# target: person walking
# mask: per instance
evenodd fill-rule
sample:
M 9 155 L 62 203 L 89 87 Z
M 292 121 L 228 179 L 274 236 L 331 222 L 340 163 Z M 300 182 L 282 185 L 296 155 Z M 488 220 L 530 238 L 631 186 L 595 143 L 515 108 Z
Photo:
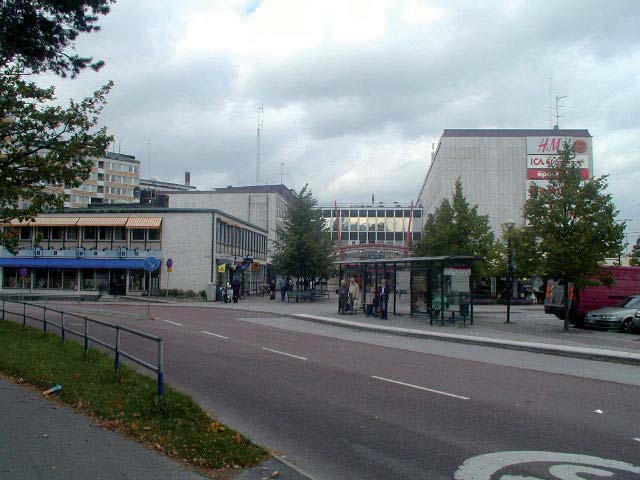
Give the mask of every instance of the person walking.
M 349 290 L 348 289 L 350 307 L 352 316 L 357 314 L 358 303 L 360 296 L 360 288 L 358 284 L 353 276 L 350 281 Z
M 231 287 L 232 285 L 233 297 L 233 301 L 234 303 L 238 303 L 239 298 L 240 294 L 240 289 L 241 287 L 240 280 L 236 278 L 232 281 Z
M 276 295 L 275 293 L 276 289 L 275 280 L 271 280 L 269 283 L 270 300 L 275 300 Z
M 283 302 L 285 301 L 286 293 L 288 289 L 288 279 L 289 278 L 285 277 L 281 280 L 280 285 L 280 291 L 281 301 Z
M 388 284 L 388 280 L 383 277 L 381 285 L 379 289 L 379 293 L 378 297 L 380 308 L 380 319 L 387 319 L 388 304 L 389 298 L 389 290 L 390 288 Z

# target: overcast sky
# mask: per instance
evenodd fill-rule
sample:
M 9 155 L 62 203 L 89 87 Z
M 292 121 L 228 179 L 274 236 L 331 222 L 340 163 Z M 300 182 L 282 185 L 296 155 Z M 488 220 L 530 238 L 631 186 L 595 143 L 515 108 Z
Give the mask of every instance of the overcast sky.
M 376 201 L 415 201 L 430 160 L 431 150 L 445 128 L 549 128 L 549 76 L 552 95 L 567 95 L 561 102 L 570 107 L 559 121 L 561 128 L 587 128 L 593 136 L 595 174 L 609 174 L 610 188 L 623 218 L 631 218 L 630 241 L 640 230 L 640 122 L 640 1 L 533 1 L 303 0 L 233 0 L 119 1 L 101 21 L 102 31 L 79 38 L 78 52 L 106 60 L 102 72 L 83 72 L 77 80 L 57 80 L 59 97 L 87 95 L 111 78 L 115 83 L 102 119 L 116 139 L 116 148 L 143 161 L 142 176 L 182 183 L 185 169 L 191 171 L 192 183 L 202 189 L 230 185 L 255 184 L 258 107 L 264 105 L 260 181 L 280 184 L 281 163 L 285 185 L 298 190 L 307 182 L 321 202 L 365 201 L 375 194 Z

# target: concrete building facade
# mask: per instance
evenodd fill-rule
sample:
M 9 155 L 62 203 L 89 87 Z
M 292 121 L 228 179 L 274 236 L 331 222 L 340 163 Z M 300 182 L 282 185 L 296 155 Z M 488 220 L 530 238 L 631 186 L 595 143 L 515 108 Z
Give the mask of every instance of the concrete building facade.
M 478 204 L 478 213 L 489 216 L 490 226 L 496 235 L 501 235 L 501 225 L 508 219 L 514 219 L 518 225 L 524 224 L 522 208 L 527 197 L 528 188 L 531 183 L 546 184 L 545 173 L 565 140 L 570 142 L 576 150 L 576 159 L 582 162 L 584 177 L 590 177 L 593 173 L 593 149 L 592 138 L 587 129 L 572 130 L 562 129 L 519 130 L 515 129 L 445 129 L 439 142 L 418 195 L 417 203 L 424 208 L 424 216 L 434 212 L 444 198 L 452 198 L 455 182 L 459 176 L 463 183 L 464 194 L 471 205 Z
M 162 265 L 150 277 L 152 291 L 167 287 L 198 292 L 207 289 L 208 284 L 225 284 L 236 278 L 242 281 L 245 292 L 254 292 L 258 283 L 267 280 L 266 230 L 214 209 L 120 208 L 119 207 L 96 209 L 69 209 L 65 213 L 40 215 L 32 221 L 14 221 L 5 228 L 14 233 L 18 240 L 18 251 L 14 254 L 3 248 L 0 252 L 0 293 L 18 295 L 61 296 L 140 295 L 147 290 L 149 278 L 145 273 L 144 262 L 149 257 L 155 257 Z M 172 259 L 172 272 L 167 269 L 167 259 Z
M 169 208 L 194 208 L 215 209 L 226 212 L 246 222 L 263 228 L 267 231 L 268 239 L 267 251 L 271 254 L 274 247 L 274 242 L 278 239 L 277 228 L 282 227 L 284 218 L 290 199 L 293 194 L 291 190 L 283 185 L 259 185 L 257 186 L 244 186 L 220 188 L 208 191 L 160 191 L 159 193 L 169 196 Z

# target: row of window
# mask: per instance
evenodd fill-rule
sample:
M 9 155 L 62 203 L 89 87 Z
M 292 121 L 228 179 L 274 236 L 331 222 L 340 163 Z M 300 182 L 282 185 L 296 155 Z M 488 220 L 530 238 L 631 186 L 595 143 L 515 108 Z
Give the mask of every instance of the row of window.
M 216 231 L 217 251 L 223 253 L 239 256 L 251 256 L 259 258 L 266 258 L 267 240 L 266 235 L 257 233 L 247 229 L 228 224 L 218 219 L 216 223 Z
M 349 231 L 354 232 L 358 231 L 362 232 L 366 231 L 391 232 L 406 231 L 410 225 L 410 218 L 381 218 L 373 217 L 371 218 L 361 218 L 357 219 L 353 218 L 350 219 L 346 218 L 341 221 L 340 229 L 344 232 Z M 327 227 L 333 231 L 337 231 L 337 223 L 334 218 L 325 220 Z M 411 222 L 412 229 L 421 228 L 415 222 Z
M 118 183 L 126 184 L 135 185 L 136 177 L 127 177 L 119 175 L 111 174 L 106 174 L 98 172 L 93 172 L 90 176 L 91 179 L 99 181 L 104 181 Z
M 102 241 L 126 241 L 127 237 L 127 229 L 124 227 L 104 227 L 86 226 L 82 227 L 82 240 L 93 241 L 97 240 Z M 58 241 L 67 240 L 74 241 L 78 240 L 78 227 L 72 226 L 72 227 L 50 226 L 52 227 L 36 227 L 36 237 L 40 240 L 47 240 Z M 128 229 L 131 241 L 160 241 L 160 229 Z M 15 232 L 20 240 L 30 240 L 32 237 L 32 227 L 19 227 L 19 232 Z
M 392 241 L 397 242 L 401 241 L 404 242 L 406 238 L 406 234 L 403 232 L 366 232 L 362 233 L 358 232 L 341 232 L 341 241 L 358 241 L 361 243 L 384 243 Z M 412 232 L 412 240 L 416 241 L 420 239 L 423 234 L 420 232 Z M 338 236 L 337 232 L 332 232 L 332 241 L 338 241 Z
M 340 217 L 344 219 L 346 217 L 353 218 L 361 217 L 404 218 L 420 218 L 422 215 L 422 211 L 417 209 L 413 210 L 398 209 L 396 210 L 339 210 Z M 335 218 L 335 210 L 323 209 L 323 218 Z
M 137 165 L 128 164 L 112 162 L 106 162 L 106 169 L 114 171 L 117 171 L 133 173 L 138 173 L 139 169 Z M 105 168 L 105 161 L 99 159 L 97 167 L 103 169 Z
M 70 269 L 48 268 L 34 268 L 29 276 L 23 277 L 19 276 L 20 268 L 4 267 L 2 287 L 6 289 L 26 289 L 30 288 L 39 289 L 78 290 L 79 285 L 81 290 L 109 290 L 110 276 L 118 274 L 107 269 Z M 129 270 L 129 291 L 146 291 L 147 276 L 145 270 Z

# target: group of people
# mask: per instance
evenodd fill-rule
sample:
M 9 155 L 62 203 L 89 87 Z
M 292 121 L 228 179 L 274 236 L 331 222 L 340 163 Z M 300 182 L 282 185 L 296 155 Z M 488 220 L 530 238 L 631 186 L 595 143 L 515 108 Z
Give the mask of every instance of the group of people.
M 235 278 L 232 282 L 225 285 L 222 290 L 222 298 L 224 303 L 228 303 L 232 301 L 237 304 L 240 297 L 241 283 L 239 279 Z
M 339 307 L 339 313 L 346 314 L 356 315 L 359 308 L 361 308 L 360 301 L 361 303 L 360 287 L 355 278 L 351 277 L 349 282 L 342 280 L 338 289 Z M 390 289 L 387 278 L 383 278 L 380 286 L 371 288 L 369 302 L 364 307 L 364 311 L 367 316 L 378 316 L 382 319 L 387 319 L 388 307 Z

